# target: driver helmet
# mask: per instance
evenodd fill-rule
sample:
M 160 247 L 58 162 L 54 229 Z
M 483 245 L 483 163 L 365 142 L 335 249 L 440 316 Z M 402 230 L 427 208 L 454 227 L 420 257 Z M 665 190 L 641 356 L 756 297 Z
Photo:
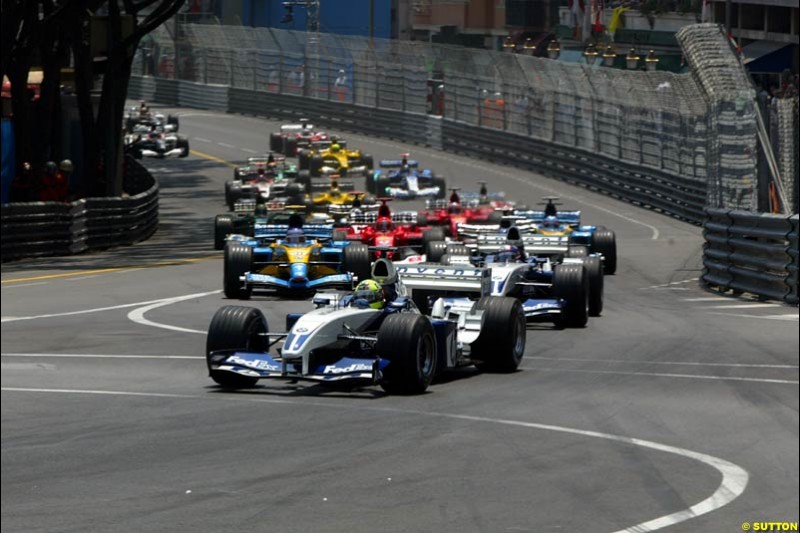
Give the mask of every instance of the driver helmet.
M 340 151 L 341 147 L 338 143 L 334 142 L 335 143 L 332 143 L 330 148 L 333 153 L 337 153 Z
M 460 204 L 456 202 L 451 202 L 448 208 L 448 213 L 451 214 L 460 214 L 461 212 L 461 208 Z
M 522 254 L 521 250 L 518 246 L 514 245 L 506 245 L 502 251 L 498 255 L 498 260 L 506 262 L 511 262 L 518 261 L 522 259 Z
M 353 302 L 359 304 L 361 300 L 366 303 L 367 306 L 376 309 L 383 309 L 385 305 L 383 290 L 380 284 L 374 280 L 370 279 L 359 282 L 353 295 Z
M 302 229 L 298 228 L 292 228 L 287 231 L 286 242 L 290 244 L 294 244 L 305 243 L 306 239 Z
M 548 216 L 543 219 L 542 226 L 543 228 L 549 230 L 556 230 L 560 227 L 560 223 L 557 217 L 553 216 Z

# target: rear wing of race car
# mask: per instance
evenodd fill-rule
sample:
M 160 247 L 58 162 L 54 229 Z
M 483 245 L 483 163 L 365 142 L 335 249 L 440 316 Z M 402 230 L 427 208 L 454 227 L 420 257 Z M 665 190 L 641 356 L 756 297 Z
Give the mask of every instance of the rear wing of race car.
M 314 192 L 325 192 L 331 189 L 331 182 L 311 182 L 311 190 Z M 355 183 L 351 181 L 342 181 L 336 180 L 339 190 L 343 192 L 350 192 L 355 191 Z
M 490 192 L 482 196 L 479 192 L 462 192 L 458 195 L 460 195 L 462 202 L 471 201 L 475 201 L 479 200 L 483 198 L 494 201 L 501 200 L 505 200 L 505 192 Z
M 418 219 L 418 213 L 415 211 L 400 211 L 398 212 L 392 212 L 391 216 L 392 222 L 399 224 L 416 224 Z M 378 215 L 377 211 L 350 214 L 349 221 L 352 224 L 373 224 L 377 221 Z
M 363 204 L 357 207 L 352 204 L 331 204 L 327 206 L 327 213 L 330 215 L 338 215 L 351 217 L 360 215 L 359 213 L 354 214 L 351 212 L 355 209 L 359 209 L 361 211 L 361 215 L 372 215 L 374 220 L 377 216 L 377 211 L 379 207 L 379 204 L 376 203 L 372 204 Z
M 478 293 L 482 296 L 491 295 L 491 268 L 479 268 L 468 265 L 448 266 L 422 263 L 411 265 L 397 265 L 396 267 L 399 278 L 405 287 L 411 289 L 422 289 L 435 292 L 448 293 L 457 292 Z
M 569 248 L 569 236 L 556 236 L 524 235 L 521 240 L 525 252 L 529 255 L 549 255 L 562 254 L 567 252 Z M 467 244 L 468 247 L 475 249 L 480 253 L 485 254 L 501 251 L 505 246 L 518 243 L 519 241 L 509 241 L 506 236 L 501 234 L 497 235 L 479 235 L 476 242 L 471 244 Z
M 253 213 L 255 210 L 257 204 L 255 199 L 248 198 L 238 200 L 234 203 L 234 207 L 233 211 L 237 213 Z
M 558 211 L 557 216 L 560 222 L 574 226 L 580 225 L 581 211 L 577 210 L 578 211 Z M 523 217 L 534 222 L 542 222 L 545 217 L 545 211 L 535 210 L 528 210 L 524 211 L 516 210 L 513 215 Z
M 266 224 L 256 223 L 254 229 L 254 238 L 264 240 L 278 240 L 285 237 L 289 228 L 289 224 Z M 304 224 L 302 227 L 304 235 L 308 239 L 327 240 L 332 238 L 333 228 L 333 224 Z
M 464 237 L 471 237 L 476 238 L 483 235 L 496 235 L 505 238 L 505 234 L 501 233 L 504 227 L 500 224 L 482 224 L 460 223 L 457 226 L 458 234 Z M 513 217 L 503 217 L 503 220 L 509 219 L 510 223 L 507 227 L 516 227 L 522 233 L 533 233 L 535 230 L 534 222 Z
M 401 168 L 403 164 L 403 160 L 381 160 L 378 165 L 382 168 Z M 416 168 L 420 165 L 417 160 L 407 160 L 407 165 L 411 168 Z

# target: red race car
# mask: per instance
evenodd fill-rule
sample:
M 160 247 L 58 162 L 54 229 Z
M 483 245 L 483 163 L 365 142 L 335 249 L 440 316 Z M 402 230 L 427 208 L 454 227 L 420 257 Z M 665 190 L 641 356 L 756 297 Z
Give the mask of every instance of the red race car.
M 458 194 L 460 188 L 451 188 L 452 193 L 448 201 L 441 200 L 429 201 L 427 205 L 429 210 L 420 212 L 432 226 L 443 226 L 448 236 L 458 240 L 458 225 L 463 224 L 499 224 L 504 214 L 514 209 L 514 204 L 504 200 L 503 193 L 488 193 L 485 182 L 481 182 L 481 188 L 479 193 L 467 193 L 462 196 Z
M 334 230 L 334 240 L 345 240 L 358 241 L 368 245 L 373 260 L 380 258 L 386 258 L 390 260 L 399 260 L 411 255 L 417 255 L 427 242 L 442 239 L 441 232 L 429 227 L 424 216 L 418 214 L 414 211 L 405 211 L 392 213 L 388 205 L 390 198 L 380 198 L 381 204 L 377 212 L 351 213 L 348 226 L 340 228 Z
M 331 140 L 326 132 L 315 130 L 313 125 L 309 124 L 306 119 L 301 119 L 299 124 L 285 124 L 281 126 L 280 132 L 275 132 L 270 134 L 270 150 L 276 152 L 282 153 L 288 156 L 293 156 L 297 155 L 299 149 L 309 148 L 312 144 Z

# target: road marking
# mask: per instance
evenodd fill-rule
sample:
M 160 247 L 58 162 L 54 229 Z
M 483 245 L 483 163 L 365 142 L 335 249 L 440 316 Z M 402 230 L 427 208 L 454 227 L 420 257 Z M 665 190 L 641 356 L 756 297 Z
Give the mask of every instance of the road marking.
M 171 330 L 180 332 L 201 334 L 205 335 L 208 331 L 204 331 L 163 324 L 148 320 L 144 316 L 148 311 L 183 301 L 215 294 L 219 294 L 223 290 L 216 290 L 207 292 L 193 294 L 166 299 L 157 302 L 153 302 L 129 312 L 127 316 L 132 321 L 142 325 Z
M 173 303 L 176 298 L 163 298 L 161 299 L 124 304 L 113 306 L 104 307 L 65 312 L 40 315 L 19 317 L 3 317 L 1 321 L 3 323 L 32 320 L 57 317 L 80 315 L 127 308 L 140 306 L 146 306 L 152 304 L 159 304 L 165 302 Z M 200 293 L 178 297 L 177 298 L 184 299 L 188 299 L 194 297 L 199 297 L 214 293 L 222 292 L 218 290 L 212 292 Z
M 719 297 L 702 297 L 700 298 L 682 298 L 681 301 L 694 302 L 717 301 L 721 302 L 724 301 L 739 301 L 731 298 Z
M 234 146 L 226 143 L 218 142 L 217 144 L 220 146 L 227 148 L 233 149 L 236 147 Z
M 190 152 L 193 155 L 197 157 L 226 165 L 234 169 L 237 166 L 235 164 L 229 161 L 210 154 L 191 149 Z
M 205 357 L 193 355 L 189 356 L 185 355 L 127 355 L 101 354 L 86 354 L 44 353 L 1 353 L 0 357 L 27 358 L 88 358 L 111 359 L 157 359 L 171 360 L 178 359 L 186 359 L 190 360 L 205 359 Z
M 599 374 L 633 376 L 657 377 L 720 381 L 733 381 L 776 384 L 781 384 L 800 385 L 800 381 L 796 380 L 790 380 L 758 378 L 735 377 L 704 375 L 700 375 L 669 373 L 642 372 L 609 371 L 601 370 L 567 369 L 548 368 L 532 367 L 526 367 L 525 369 L 533 371 L 555 372 L 576 373 Z
M 192 138 L 197 141 L 208 143 L 212 143 L 212 141 L 208 139 L 196 137 Z
M 800 318 L 797 314 L 773 315 L 757 315 L 743 314 L 733 313 L 713 312 L 709 312 L 709 314 L 741 318 L 752 319 L 764 319 L 768 320 L 791 321 L 798 321 Z
M 701 309 L 741 309 L 756 308 L 779 307 L 784 304 L 768 303 L 754 303 L 752 304 L 742 304 L 726 305 L 704 306 L 698 307 Z
M 3 286 L 0 288 L 5 289 L 16 288 L 21 287 L 25 287 L 48 284 L 50 282 L 42 281 L 41 282 L 23 283 L 18 284 L 14 285 Z
M 88 270 L 56 274 L 51 274 L 20 278 L 5 279 L 0 282 L 2 284 L 7 284 L 48 279 L 68 278 L 79 276 L 86 276 L 92 274 L 120 273 L 121 272 L 169 266 L 177 266 L 218 257 L 218 253 L 201 257 L 180 259 L 168 260 L 147 264 L 132 268 L 130 267 L 111 267 L 102 269 Z
M 443 418 L 473 422 L 495 424 L 561 433 L 610 441 L 670 454 L 699 462 L 716 470 L 723 477 L 716 490 L 707 498 L 687 508 L 613 532 L 614 533 L 647 533 L 671 526 L 714 511 L 721 508 L 735 500 L 743 493 L 749 482 L 749 473 L 741 467 L 724 459 L 683 448 L 627 436 L 546 424 L 459 414 L 376 407 L 351 407 L 351 409 L 405 414 L 410 415 Z M 298 400 L 276 399 L 237 395 L 190 395 L 99 390 L 47 389 L 1 387 L 4 392 L 107 395 L 180 399 L 264 403 L 284 405 L 288 404 L 340 409 L 340 406 L 322 402 L 305 402 Z
M 665 283 L 664 284 L 654 285 L 646 287 L 639 288 L 645 290 L 648 289 L 671 288 L 676 285 L 679 285 L 697 281 L 699 281 L 699 277 L 691 278 L 684 280 L 677 281 Z M 676 290 L 682 290 L 677 288 L 676 288 Z
M 525 356 L 526 359 L 557 361 L 582 362 L 604 364 L 630 364 L 653 365 L 684 366 L 700 366 L 717 367 L 740 368 L 767 368 L 790 369 L 800 369 L 799 365 L 774 364 L 752 363 L 731 363 L 697 362 L 665 361 L 636 361 L 612 359 L 593 359 L 579 358 L 557 357 L 533 356 Z
M 257 154 L 258 152 L 258 151 L 247 148 L 240 148 L 241 151 L 247 153 L 253 154 Z

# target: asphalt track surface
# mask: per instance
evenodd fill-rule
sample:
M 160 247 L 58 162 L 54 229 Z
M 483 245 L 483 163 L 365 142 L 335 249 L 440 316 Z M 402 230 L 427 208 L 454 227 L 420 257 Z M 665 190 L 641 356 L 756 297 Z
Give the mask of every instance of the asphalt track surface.
M 223 183 L 233 173 L 228 163 L 265 150 L 274 121 L 181 109 L 181 126 L 195 153 L 187 159 L 147 162 L 161 181 L 162 225 L 151 241 L 111 251 L 75 257 L 7 263 L 2 266 L 2 528 L 4 532 L 219 531 L 334 532 L 523 531 L 546 532 L 740 531 L 744 521 L 798 521 L 798 309 L 709 293 L 698 287 L 702 237 L 698 227 L 583 189 L 523 171 L 386 140 L 347 134 L 349 142 L 381 158 L 395 158 L 404 150 L 457 185 L 473 190 L 480 178 L 520 202 L 532 204 L 545 194 L 559 194 L 567 206 L 582 209 L 586 222 L 607 225 L 618 233 L 619 273 L 606 278 L 605 312 L 583 329 L 558 331 L 547 325 L 530 326 L 522 369 L 511 375 L 486 375 L 467 369 L 444 376 L 421 397 L 385 396 L 377 387 L 347 392 L 308 384 L 271 381 L 245 393 L 222 392 L 207 378 L 203 357 L 206 329 L 215 310 L 229 302 L 221 295 L 222 253 L 212 251 L 212 215 L 223 211 Z M 273 330 L 281 330 L 285 312 L 309 309 L 310 303 L 256 296 L 249 304 L 264 310 Z

